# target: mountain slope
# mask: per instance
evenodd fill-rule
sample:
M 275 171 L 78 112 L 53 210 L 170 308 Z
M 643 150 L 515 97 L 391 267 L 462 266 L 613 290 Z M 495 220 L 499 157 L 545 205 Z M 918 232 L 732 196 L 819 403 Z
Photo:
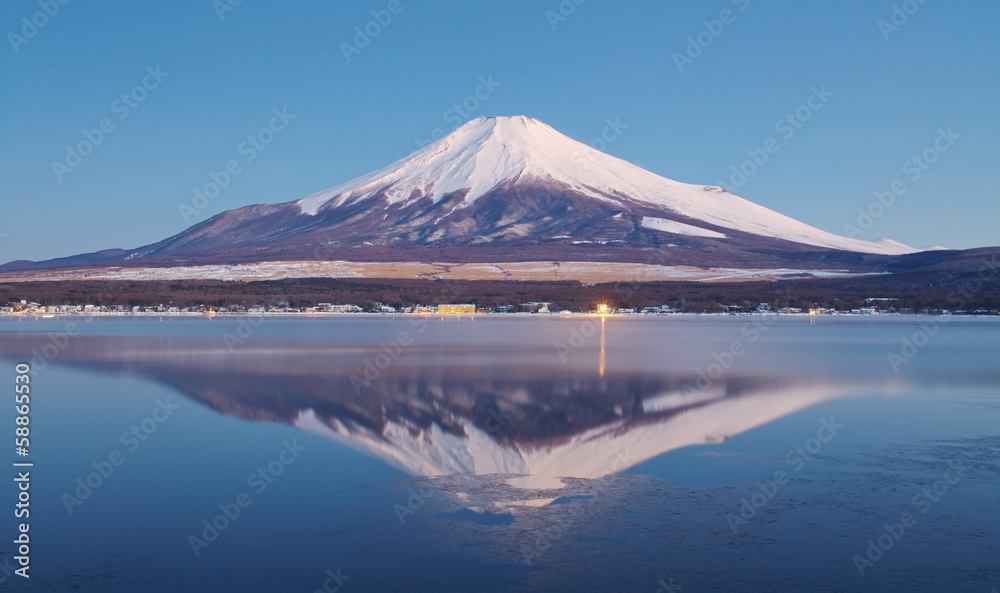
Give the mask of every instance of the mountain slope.
M 787 268 L 879 272 L 890 267 L 892 256 L 918 251 L 890 240 L 862 241 L 825 232 L 711 186 L 690 185 L 666 179 L 565 136 L 540 121 L 522 116 L 480 118 L 470 121 L 447 136 L 386 167 L 330 189 L 291 202 L 254 205 L 224 212 L 162 241 L 131 250 L 109 250 L 43 262 L 10 262 L 0 270 L 15 271 L 90 268 L 102 266 L 137 268 L 277 262 L 347 261 L 352 262 L 444 262 L 473 263 L 551 261 L 648 263 L 662 266 L 729 267 L 758 270 Z
M 450 195 L 464 191 L 462 199 L 452 206 L 451 212 L 469 207 L 489 192 L 518 184 L 557 188 L 562 192 L 581 194 L 620 209 L 635 205 L 665 210 L 665 216 L 677 215 L 713 226 L 822 247 L 869 253 L 896 254 L 917 251 L 892 241 L 871 242 L 846 238 L 820 230 L 733 195 L 718 187 L 684 184 L 664 178 L 564 136 L 541 121 L 523 116 L 479 118 L 464 125 L 451 134 L 386 167 L 346 183 L 307 197 L 297 202 L 303 213 L 315 215 L 322 210 L 359 205 L 367 200 L 381 200 L 388 204 L 406 206 L 427 198 L 436 204 Z

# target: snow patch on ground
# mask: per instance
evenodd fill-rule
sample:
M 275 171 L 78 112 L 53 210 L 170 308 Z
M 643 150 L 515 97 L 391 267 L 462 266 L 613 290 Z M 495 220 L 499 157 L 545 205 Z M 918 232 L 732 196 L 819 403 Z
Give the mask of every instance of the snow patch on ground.
M 346 261 L 314 262 L 289 261 L 245 264 L 192 266 L 160 268 L 126 268 L 116 267 L 82 270 L 25 272 L 0 275 L 0 280 L 11 282 L 93 280 L 158 280 L 203 279 L 238 281 L 249 281 L 291 278 L 445 278 L 459 280 L 528 280 L 537 281 L 578 280 L 582 282 L 685 280 L 704 282 L 726 280 L 755 280 L 778 279 L 794 276 L 809 276 L 828 278 L 868 275 L 844 270 L 706 268 L 682 266 L 611 262 L 569 262 L 549 261 L 482 263 L 370 262 L 350 262 Z
M 643 227 L 655 230 L 676 234 L 690 236 L 714 238 L 726 238 L 725 234 L 674 221 L 655 217 L 643 217 L 641 223 Z

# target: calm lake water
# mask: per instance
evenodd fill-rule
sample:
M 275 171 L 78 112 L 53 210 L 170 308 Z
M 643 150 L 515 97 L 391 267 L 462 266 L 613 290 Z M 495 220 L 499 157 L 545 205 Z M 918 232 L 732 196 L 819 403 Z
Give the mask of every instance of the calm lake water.
M 16 523 L 6 509 L 0 551 L 0 590 L 57 592 L 260 591 L 620 591 L 656 593 L 710 591 L 946 591 L 987 593 L 1000 588 L 1000 325 L 996 319 L 869 317 L 664 317 L 660 318 L 512 316 L 464 317 L 325 316 L 0 319 L 1 376 L 12 394 L 16 363 L 31 359 L 31 580 L 13 575 Z M 14 433 L 12 401 L 3 407 L 3 430 Z M 9 481 L 1 500 L 13 510 L 18 488 Z

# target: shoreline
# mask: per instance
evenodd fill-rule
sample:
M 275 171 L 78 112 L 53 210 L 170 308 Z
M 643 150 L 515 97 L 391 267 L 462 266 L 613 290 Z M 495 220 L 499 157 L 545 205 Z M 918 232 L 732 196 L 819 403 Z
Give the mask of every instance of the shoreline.
M 7 318 L 51 319 L 56 318 L 148 318 L 157 317 L 202 318 L 290 317 L 299 318 L 342 318 L 419 317 L 457 319 L 478 317 L 489 318 L 572 318 L 581 317 L 616 318 L 660 318 L 683 317 L 716 318 L 746 317 L 815 318 L 823 319 L 838 318 L 862 319 L 875 318 L 934 318 L 953 317 L 973 319 L 1000 319 L 1000 314 L 970 314 L 949 312 L 939 313 L 851 313 L 847 312 L 815 314 L 805 313 L 749 312 L 745 313 L 680 312 L 651 314 L 638 312 L 632 313 L 565 312 L 551 313 L 513 312 L 506 313 L 490 312 L 463 313 L 390 312 L 227 312 L 210 314 L 195 312 L 65 312 L 61 313 L 0 313 L 0 319 Z

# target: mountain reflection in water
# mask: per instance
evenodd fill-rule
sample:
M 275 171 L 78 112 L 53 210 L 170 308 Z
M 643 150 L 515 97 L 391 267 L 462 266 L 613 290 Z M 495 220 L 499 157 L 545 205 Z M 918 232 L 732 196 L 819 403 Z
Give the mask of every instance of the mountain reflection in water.
M 511 484 L 524 488 L 558 488 L 561 477 L 600 478 L 679 447 L 717 442 L 822 401 L 852 393 L 852 384 L 822 376 L 787 371 L 752 374 L 732 372 L 717 379 L 671 367 L 661 371 L 608 369 L 602 331 L 598 364 L 547 365 L 554 348 L 528 344 L 512 352 L 503 345 L 409 345 L 402 354 L 389 347 L 328 345 L 291 340 L 260 340 L 239 349 L 226 349 L 217 338 L 85 335 L 75 338 L 59 356 L 59 362 L 109 373 L 129 373 L 167 385 L 188 397 L 224 414 L 257 422 L 283 422 L 342 443 L 390 463 L 415 476 L 517 474 Z M 49 341 L 45 335 L 27 334 L 4 343 L 5 355 L 36 350 Z

